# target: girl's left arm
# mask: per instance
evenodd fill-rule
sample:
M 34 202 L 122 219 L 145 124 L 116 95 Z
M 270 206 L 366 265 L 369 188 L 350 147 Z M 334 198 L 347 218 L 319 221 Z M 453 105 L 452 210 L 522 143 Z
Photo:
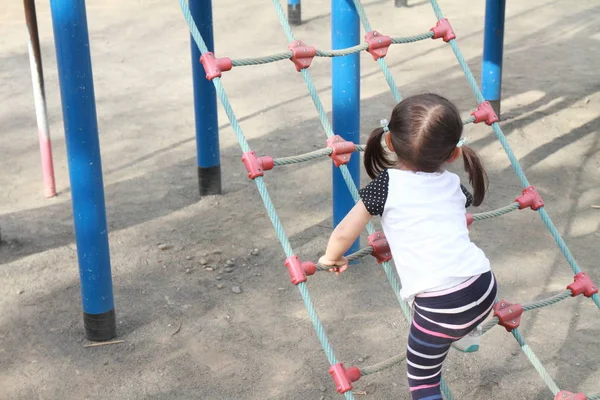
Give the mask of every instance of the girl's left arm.
M 337 226 L 330 237 L 325 255 L 318 261 L 324 265 L 328 265 L 335 267 L 339 268 L 339 272 L 345 271 L 348 267 L 348 262 L 343 255 L 360 235 L 372 217 L 361 199 Z

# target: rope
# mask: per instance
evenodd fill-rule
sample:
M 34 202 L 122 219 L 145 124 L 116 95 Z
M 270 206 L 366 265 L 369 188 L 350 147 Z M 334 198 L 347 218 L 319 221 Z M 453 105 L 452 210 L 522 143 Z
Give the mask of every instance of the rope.
M 471 116 L 463 120 L 463 125 L 465 125 L 469 124 L 474 123 L 476 118 L 473 116 Z
M 402 98 L 400 94 L 396 84 L 387 65 L 385 58 L 379 58 L 377 61 L 383 73 L 389 88 L 396 102 L 400 102 Z M 371 32 L 372 29 L 363 6 L 360 0 L 352 0 L 360 20 L 363 27 L 366 32 Z M 431 37 L 432 32 L 428 32 L 427 34 L 420 35 L 419 40 L 427 39 Z
M 579 273 L 581 270 L 565 242 L 545 210 L 543 207 L 538 210 L 539 215 L 554 239 L 570 267 L 575 274 Z M 508 157 L 514 171 L 521 182 L 523 188 L 530 186 L 527 178 L 517 158 L 511 148 L 506 137 L 498 123 L 496 122 L 491 125 L 493 130 Z M 454 38 L 449 43 L 453 51 L 479 104 L 485 100 L 469 67 Z M 438 20 L 443 18 L 443 14 L 437 0 L 430 0 L 430 3 Z M 600 310 L 600 298 L 597 294 L 593 294 L 592 299 Z
M 342 49 L 330 50 L 317 50 L 316 56 L 323 57 L 334 57 L 345 56 L 361 52 L 368 49 L 368 44 L 365 43 Z
M 404 352 L 381 362 L 368 367 L 360 368 L 361 376 L 366 376 L 378 372 L 382 371 L 391 367 L 398 364 L 406 359 L 406 353 Z
M 473 215 L 473 220 L 478 221 L 488 219 L 501 216 L 511 212 L 520 208 L 519 202 L 515 202 L 503 207 L 495 210 L 474 214 Z
M 418 35 L 407 37 L 393 37 L 392 40 L 392 44 L 404 44 L 411 43 L 423 40 L 430 39 L 435 35 L 432 31 L 427 31 L 429 32 L 419 35 Z
M 232 67 L 258 65 L 270 63 L 279 61 L 284 60 L 289 60 L 294 54 L 290 51 L 283 53 L 279 53 L 271 55 L 253 58 L 240 59 L 236 59 L 232 60 Z
M 402 99 L 398 89 L 384 58 L 379 58 L 377 61 L 384 75 L 389 88 L 396 102 L 400 102 Z
M 319 119 L 327 137 L 333 136 L 332 129 L 309 73 L 306 69 L 302 69 L 301 72 L 314 105 L 319 115 Z M 395 274 L 392 270 L 391 266 L 389 262 L 384 262 L 382 266 L 393 290 L 406 317 L 410 320 L 410 311 L 400 294 L 400 285 Z M 288 42 L 294 41 L 294 37 L 282 7 L 278 0 L 272 0 L 287 38 Z M 357 202 L 359 198 L 357 188 L 346 165 L 341 165 L 339 169 L 354 201 Z M 448 400 L 453 400 L 453 396 L 442 378 L 442 390 Z M 365 228 L 370 235 L 375 231 L 373 225 L 370 221 Z M 346 395 L 351 392 L 345 392 Z M 372 30 L 369 27 L 368 31 Z
M 318 158 L 325 156 L 329 156 L 332 152 L 332 148 L 329 147 L 317 150 L 311 152 L 293 156 L 278 158 L 273 159 L 275 166 L 282 165 L 286 165 L 303 162 Z M 365 150 L 365 145 L 355 145 L 355 149 L 354 152 L 361 152 Z
M 572 292 L 568 288 L 550 297 L 532 302 L 522 304 L 523 310 L 525 312 L 531 311 L 537 309 L 546 307 L 555 304 L 572 296 Z M 498 324 L 499 321 L 497 317 L 493 317 L 493 318 L 482 326 L 482 335 Z
M 242 66 L 249 66 L 258 65 L 276 62 L 284 60 L 289 60 L 293 55 L 292 51 L 282 53 L 278 53 L 270 55 L 251 58 L 239 59 L 233 59 L 231 64 L 235 67 Z M 368 49 L 368 44 L 366 43 L 361 44 L 346 48 L 333 50 L 316 50 L 316 57 L 339 57 L 354 54 Z M 405 37 L 392 37 L 392 44 L 405 44 L 417 42 L 423 40 L 429 39 L 433 37 L 433 32 L 429 32 L 421 34 Z
M 351 262 L 364 257 L 372 254 L 373 250 L 373 247 L 369 246 L 359 250 L 356 252 L 351 254 L 346 257 L 349 262 Z M 327 266 L 322 264 L 316 264 L 317 271 L 327 271 L 332 268 L 331 266 Z
M 400 292 L 401 288 L 396 275 L 392 269 L 389 262 L 381 263 L 387 278 L 396 296 L 400 306 L 408 321 L 411 322 L 411 314 L 407 304 L 402 298 Z M 378 62 L 394 98 L 396 102 L 401 101 L 401 96 L 384 58 L 379 58 Z M 353 2 L 365 31 L 370 32 L 372 29 L 360 0 L 353 0 Z M 444 378 L 441 379 L 441 388 L 447 400 L 455 400 Z M 370 222 L 366 228 L 370 235 L 375 230 Z M 353 192 L 351 187 L 355 187 L 352 181 L 348 182 L 344 176 L 349 188 Z M 341 173 L 348 172 L 347 168 L 343 168 Z
M 473 220 L 478 221 L 498 217 L 519 209 L 519 203 L 515 202 L 501 208 L 483 213 L 473 214 Z M 373 247 L 369 246 L 363 248 L 358 251 L 347 256 L 348 261 L 353 261 L 364 257 L 373 253 Z M 319 264 L 317 264 L 317 271 L 327 271 L 332 267 Z M 531 304 L 529 307 L 537 308 L 541 308 L 537 304 L 544 301 L 551 301 L 553 297 L 548 299 L 539 301 Z M 568 290 L 555 296 L 562 296 L 567 295 L 563 298 L 569 297 L 571 293 L 570 290 Z M 548 304 L 553 304 L 558 301 L 554 301 Z M 291 159 L 295 157 L 288 157 Z M 562 297 L 558 300 L 562 300 Z M 323 149 L 319 151 L 326 150 Z
M 551 235 L 555 241 L 572 270 L 574 274 L 581 272 L 581 270 L 564 240 L 558 231 L 558 230 L 543 207 L 538 210 L 538 212 L 542 220 L 550 232 Z M 597 293 L 592 296 L 592 299 L 600 310 L 600 299 Z
M 293 250 L 261 176 L 255 182 L 275 231 L 286 256 L 293 256 Z M 320 321 L 305 283 L 300 283 L 298 287 L 314 328 L 330 364 L 336 364 L 337 360 Z M 235 115 L 219 77 L 212 81 L 243 153 L 250 151 L 250 147 Z M 327 138 L 334 135 L 328 118 L 309 73 L 304 68 L 301 72 Z M 581 270 L 563 239 L 543 207 L 539 208 L 539 214 L 575 274 Z M 558 393 L 559 389 L 535 355 L 525 342 L 517 328 L 511 332 L 526 355 L 553 393 Z M 498 123 L 493 123 L 492 129 L 503 147 L 523 187 L 529 186 L 528 180 Z M 478 102 L 483 102 L 484 98 L 455 40 L 451 40 L 449 43 Z M 189 27 L 191 34 L 202 54 L 206 53 L 208 49 L 199 32 L 185 0 L 179 0 L 184 18 Z M 279 61 L 291 58 L 293 53 L 289 51 L 262 57 L 232 60 L 234 66 L 255 65 Z M 400 295 L 400 285 L 390 263 L 385 262 L 382 266 L 403 311 L 409 321 L 411 320 L 410 310 Z M 325 148 L 301 155 L 274 159 L 275 165 L 283 165 L 306 161 L 331 154 L 331 148 Z M 565 290 L 549 298 L 523 305 L 524 312 L 554 304 L 571 296 L 571 291 Z M 367 49 L 368 45 L 363 43 L 346 49 L 328 50 L 317 50 L 317 57 L 335 57 L 358 53 Z M 403 353 L 382 362 L 362 369 L 362 375 L 375 373 L 398 363 L 404 359 Z M 518 209 L 518 203 L 513 203 L 503 208 L 473 215 L 475 221 L 496 217 Z M 392 93 L 397 102 L 401 97 L 384 58 L 380 58 L 378 62 Z M 272 0 L 289 43 L 295 39 L 279 0 Z M 355 203 L 359 199 L 357 187 L 347 167 L 343 164 L 339 169 Z M 392 38 L 392 44 L 410 43 L 431 38 L 434 33 L 429 32 L 420 35 Z M 362 24 L 367 32 L 372 30 L 362 4 L 357 0 L 353 1 Z M 349 260 L 361 258 L 373 252 L 370 246 L 348 256 Z M 442 19 L 443 15 L 437 0 L 429 0 L 437 18 Z M 442 391 L 447 399 L 453 400 L 453 396 L 444 380 L 442 380 Z M 495 317 L 483 326 L 485 333 L 498 323 Z M 471 115 L 462 122 L 466 124 L 473 123 L 475 118 Z M 600 298 L 595 294 L 592 299 L 600 309 Z M 374 232 L 373 224 L 369 223 L 366 228 L 369 234 Z M 345 398 L 353 400 L 353 392 L 345 392 Z M 364 146 L 358 145 L 356 151 L 364 151 Z M 589 398 L 600 399 L 600 395 L 595 395 Z M 318 266 L 319 270 L 329 267 Z
M 333 349 L 327 338 L 325 331 L 315 309 L 309 292 L 304 282 L 297 285 L 304 303 L 307 310 L 316 333 L 328 360 L 331 365 L 338 363 L 333 350 Z M 258 177 L 254 180 L 268 214 L 271 220 L 278 238 L 287 257 L 291 257 L 294 253 L 288 238 L 284 230 L 278 215 L 272 202 L 265 184 L 262 177 Z M 212 81 L 238 140 L 240 146 L 243 152 L 251 151 L 249 146 L 229 102 L 229 100 L 222 86 L 219 78 L 212 79 Z M 179 0 L 180 6 L 184 17 L 194 40 L 202 53 L 208 52 L 208 48 L 201 36 L 193 19 L 189 8 L 185 0 Z M 345 398 L 350 400 L 355 398 L 350 390 L 345 393 Z
M 518 328 L 514 328 L 511 333 L 519 344 L 523 352 L 529 360 L 536 370 L 542 379 L 550 389 L 555 396 L 560 390 L 541 362 L 526 343 L 520 332 Z
M 526 304 L 523 304 L 523 308 L 524 312 L 546 307 L 555 304 L 572 296 L 572 292 L 567 289 L 563 290 L 563 291 L 556 294 L 548 298 L 540 300 Z
M 537 211 L 574 273 L 580 272 L 580 269 L 564 240 L 558 231 L 543 206 Z M 524 188 L 530 186 L 526 176 L 519 162 L 508 143 L 507 139 L 498 123 L 496 121 L 492 126 L 493 131 L 503 147 L 508 157 L 514 171 Z M 558 393 L 559 389 L 532 351 L 525 343 L 518 330 L 514 329 L 512 332 L 514 337 L 520 344 L 522 349 L 542 378 L 554 394 Z M 449 43 L 453 51 L 479 104 L 485 100 L 465 59 L 454 38 Z M 437 0 L 430 0 L 430 3 L 438 20 L 443 19 L 443 14 Z M 592 298 L 597 307 L 600 309 L 600 297 L 595 293 Z
M 329 155 L 332 153 L 333 149 L 328 147 L 311 152 L 293 156 L 278 158 L 273 159 L 275 166 L 286 165 L 303 162 Z
M 538 210 L 541 218 L 549 230 L 573 271 L 576 274 L 581 271 L 574 258 L 563 239 L 543 207 Z M 514 170 L 521 182 L 524 188 L 530 185 L 516 157 L 512 151 L 504 134 L 498 123 L 492 125 L 493 130 L 503 147 L 508 156 Z M 478 102 L 483 102 L 484 98 L 455 40 L 451 40 L 450 44 L 463 71 L 476 97 Z M 436 0 L 430 0 L 438 19 L 444 18 Z M 593 295 L 593 300 L 600 309 L 600 300 L 597 295 Z

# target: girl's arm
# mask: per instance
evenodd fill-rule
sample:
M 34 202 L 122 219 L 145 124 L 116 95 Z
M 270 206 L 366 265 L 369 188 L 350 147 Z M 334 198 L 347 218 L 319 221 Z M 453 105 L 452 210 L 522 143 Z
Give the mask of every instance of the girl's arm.
M 348 260 L 342 255 L 348 250 L 358 237 L 372 217 L 362 201 L 357 202 L 357 203 L 341 222 L 337 226 L 330 237 L 325 255 L 318 262 L 322 264 L 337 268 L 332 268 L 336 273 L 345 271 L 348 267 Z

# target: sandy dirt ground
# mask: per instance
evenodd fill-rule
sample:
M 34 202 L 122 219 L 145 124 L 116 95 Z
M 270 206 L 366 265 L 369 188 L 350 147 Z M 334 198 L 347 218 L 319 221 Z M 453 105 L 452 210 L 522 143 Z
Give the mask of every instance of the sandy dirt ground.
M 41 174 L 22 3 L 3 1 L 0 7 L 0 294 L 0 399 L 340 399 L 327 372 L 328 365 L 300 297 L 282 264 L 284 256 L 253 183 L 247 179 L 233 132 L 220 108 L 221 140 L 224 195 L 200 199 L 197 192 L 189 35 L 176 0 L 87 1 L 105 188 L 119 338 L 123 344 L 84 349 L 78 270 L 49 2 L 37 2 L 59 197 L 47 200 L 42 197 Z M 600 282 L 599 210 L 591 206 L 600 204 L 599 82 L 600 6 L 596 0 L 507 2 L 503 128 L 528 177 L 544 196 L 548 210 L 582 268 Z M 408 327 L 381 268 L 371 258 L 339 277 L 324 273 L 309 279 L 309 288 L 337 357 L 348 364 L 367 366 L 403 351 Z M 261 154 L 287 156 L 324 147 L 325 136 L 300 75 L 287 60 L 265 66 L 233 69 L 222 79 L 252 148 Z M 566 288 L 573 274 L 535 212 L 523 211 L 474 225 L 471 235 L 491 258 L 503 298 L 523 302 L 542 298 Z M 578 297 L 523 317 L 521 333 L 561 388 L 591 394 L 600 392 L 600 312 L 590 300 Z M 498 326 L 485 336 L 479 352 L 467 355 L 452 351 L 443 372 L 457 399 L 550 399 L 554 398 L 511 336 Z M 295 251 L 305 259 L 315 259 L 323 252 L 331 227 L 331 163 L 326 159 L 269 171 L 265 180 Z M 467 116 L 477 105 L 450 49 L 438 40 L 393 47 L 386 58 L 403 95 L 433 90 L 451 98 Z M 213 5 L 217 54 L 237 58 L 282 52 L 287 44 L 271 2 L 220 0 Z M 508 205 L 520 192 L 520 185 L 490 128 L 470 125 L 466 134 L 485 160 L 490 176 L 489 194 L 481 211 Z M 389 1 L 367 1 L 365 8 L 375 30 L 401 37 L 427 31 L 436 22 L 428 2 L 413 0 L 411 8 L 395 9 Z M 478 80 L 481 61 L 484 2 L 442 0 L 441 5 L 454 26 L 464 53 Z M 376 63 L 366 53 L 362 55 L 361 129 L 363 139 L 395 105 Z M 356 382 L 356 399 L 409 399 L 404 364 Z M 294 29 L 297 37 L 320 48 L 330 48 L 329 2 L 304 1 L 305 24 Z M 331 65 L 328 59 L 316 59 L 310 70 L 327 110 L 331 109 Z

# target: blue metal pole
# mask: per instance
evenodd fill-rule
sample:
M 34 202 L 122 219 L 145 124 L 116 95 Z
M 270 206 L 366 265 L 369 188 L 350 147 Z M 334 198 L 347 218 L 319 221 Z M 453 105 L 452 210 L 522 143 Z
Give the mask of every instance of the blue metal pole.
M 288 2 L 288 22 L 292 25 L 301 25 L 302 21 L 301 16 L 301 0 L 287 0 Z
M 215 89 L 213 83 L 206 79 L 206 74 L 200 60 L 200 51 L 191 38 L 192 70 L 193 76 L 195 121 L 197 154 L 197 167 L 199 190 L 201 196 L 222 194 L 221 176 L 217 102 Z M 191 13 L 210 52 L 214 52 L 213 20 L 211 0 L 190 0 L 189 5 Z
M 332 59 L 332 91 L 333 125 L 334 133 L 356 143 L 360 143 L 360 58 L 359 53 L 342 57 L 336 57 Z M 360 31 L 359 18 L 352 0 L 332 0 L 331 5 L 332 49 L 338 49 L 350 47 L 359 44 L 360 38 Z M 339 170 L 333 165 L 333 223 L 335 227 L 342 220 L 354 205 L 354 201 L 350 194 Z M 360 158 L 355 153 L 347 165 L 357 186 L 360 180 Z M 360 240 L 357 240 L 348 253 L 359 250 Z
M 65 134 L 72 199 L 73 216 L 79 266 L 84 324 L 86 337 L 91 340 L 100 341 L 112 339 L 116 336 L 115 312 L 113 294 L 101 161 L 93 80 L 85 4 L 85 0 L 50 0 L 55 41 Z
M 505 22 L 505 0 L 486 0 L 486 11 L 485 16 L 484 39 L 483 59 L 482 68 L 482 90 L 484 98 L 491 103 L 498 116 L 500 116 L 501 91 L 503 59 L 504 26 Z

